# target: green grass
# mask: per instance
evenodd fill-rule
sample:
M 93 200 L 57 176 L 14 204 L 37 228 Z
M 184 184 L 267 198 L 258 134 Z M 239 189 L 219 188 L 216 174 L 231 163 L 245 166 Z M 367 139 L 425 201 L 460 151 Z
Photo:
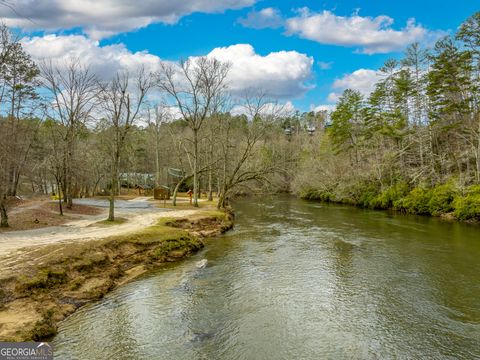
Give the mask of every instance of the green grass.
M 92 224 L 92 226 L 101 225 L 108 226 L 113 225 L 117 225 L 125 223 L 129 220 L 120 217 L 116 217 L 113 221 L 107 220 L 102 220 Z
M 66 271 L 62 269 L 44 268 L 39 271 L 35 276 L 29 277 L 21 277 L 17 290 L 21 292 L 28 293 L 37 290 L 43 290 L 55 287 L 68 281 L 68 276 Z

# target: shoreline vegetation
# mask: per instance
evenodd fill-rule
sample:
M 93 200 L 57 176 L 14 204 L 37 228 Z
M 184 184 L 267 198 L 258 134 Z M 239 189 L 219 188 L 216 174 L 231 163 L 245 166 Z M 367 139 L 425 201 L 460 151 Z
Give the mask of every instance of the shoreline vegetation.
M 22 268 L 0 279 L 0 341 L 38 341 L 48 339 L 56 334 L 58 322 L 62 320 L 83 305 L 99 300 L 106 294 L 121 285 L 167 262 L 178 261 L 193 254 L 204 247 L 203 238 L 216 236 L 225 232 L 233 227 L 233 213 L 229 210 L 214 210 L 207 207 L 201 209 L 195 214 L 182 218 L 162 218 L 154 225 L 137 232 L 88 241 L 61 243 L 38 247 L 26 260 L 22 260 Z
M 302 198 L 355 205 L 363 208 L 395 210 L 402 213 L 437 216 L 471 222 L 480 222 L 480 16 L 480 12 L 476 12 L 462 23 L 454 35 L 441 38 L 432 46 L 427 48 L 418 43 L 409 45 L 401 58 L 389 59 L 374 74 L 376 79 L 369 94 L 355 89 L 345 89 L 325 122 L 324 131 L 318 135 L 316 146 L 291 139 L 302 151 L 297 156 L 297 166 L 292 173 L 292 190 Z
M 382 210 L 392 210 L 404 214 L 433 216 L 455 221 L 459 221 L 478 224 L 480 220 L 480 185 L 470 185 L 462 188 L 452 182 L 432 187 L 417 187 L 411 188 L 405 183 L 397 183 L 383 190 L 383 191 L 367 185 L 364 187 L 350 188 L 348 192 L 343 194 L 337 190 L 326 190 L 310 189 L 302 191 L 298 196 L 303 199 L 332 203 L 345 204 L 367 209 Z

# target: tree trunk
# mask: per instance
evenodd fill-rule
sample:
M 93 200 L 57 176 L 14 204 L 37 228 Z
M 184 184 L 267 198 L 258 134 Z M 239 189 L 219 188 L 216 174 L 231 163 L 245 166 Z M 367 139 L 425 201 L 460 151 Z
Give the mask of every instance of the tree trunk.
M 227 196 L 228 190 L 226 184 L 223 184 L 221 192 L 218 197 L 217 207 L 218 209 L 223 208 L 225 208 L 227 204 Z
M 213 176 L 212 171 L 210 168 L 208 175 L 208 201 L 213 201 Z
M 115 205 L 115 192 L 118 186 L 117 184 L 118 182 L 118 165 L 119 159 L 118 152 L 115 156 L 112 166 L 111 179 L 111 185 L 109 201 L 109 210 L 108 221 L 114 221 L 115 219 L 114 211 Z
M 73 205 L 73 189 L 71 183 L 71 178 L 70 180 L 70 184 L 68 192 L 67 204 L 67 208 L 70 209 L 72 209 Z
M 480 183 L 480 111 L 477 116 L 478 118 L 478 127 L 477 142 L 476 161 L 476 179 L 477 183 Z
M 67 202 L 68 192 L 68 179 L 67 172 L 68 174 L 67 165 L 67 161 L 68 163 L 67 157 L 67 153 L 65 150 L 64 155 L 62 161 L 63 159 L 63 167 L 62 176 L 63 180 L 61 184 L 62 188 L 61 188 L 63 195 L 63 200 L 65 204 Z
M 59 212 L 63 217 L 63 213 L 62 198 L 61 185 L 57 182 L 58 197 L 59 207 Z
M 208 173 L 208 201 L 213 201 L 213 173 L 212 168 L 213 158 L 213 154 L 214 146 L 213 148 L 214 142 L 213 144 L 214 138 L 214 136 L 213 129 L 210 133 L 211 137 L 210 138 L 209 157 L 209 161 L 210 165 Z
M 182 178 L 176 185 L 174 189 L 174 191 L 172 197 L 172 205 L 175 206 L 176 206 L 177 195 L 179 188 L 181 185 L 185 180 L 185 178 Z
M 159 138 L 158 131 L 156 128 L 156 132 L 155 151 L 155 158 L 156 178 L 156 184 L 155 184 L 157 187 L 160 186 L 160 165 L 159 146 Z
M 225 199 L 226 199 L 224 194 L 223 192 L 219 195 L 218 199 L 217 206 L 218 209 L 225 208 Z
M 176 206 L 176 201 L 178 192 L 181 185 L 186 181 L 191 178 L 192 178 L 193 175 L 188 175 L 190 176 L 185 176 L 181 178 L 181 179 L 176 185 L 174 189 L 174 191 L 172 197 L 172 205 L 175 206 Z
M 199 192 L 198 183 L 198 131 L 197 129 L 193 129 L 194 139 L 193 137 L 194 149 L 193 170 L 193 180 L 194 184 L 193 193 L 193 205 L 194 207 L 198 207 L 198 190 Z
M 0 227 L 4 228 L 9 227 L 7 211 L 6 206 L 6 197 L 4 196 L 2 196 L 0 200 Z
M 8 171 L 8 186 L 7 195 L 10 196 L 16 196 L 13 194 L 14 182 L 14 177 L 15 179 L 14 172 L 14 167 L 15 166 L 11 165 L 9 170 Z
M 114 191 L 112 190 L 110 191 L 109 204 L 109 210 L 108 221 L 114 221 L 115 219 L 114 214 L 115 198 Z

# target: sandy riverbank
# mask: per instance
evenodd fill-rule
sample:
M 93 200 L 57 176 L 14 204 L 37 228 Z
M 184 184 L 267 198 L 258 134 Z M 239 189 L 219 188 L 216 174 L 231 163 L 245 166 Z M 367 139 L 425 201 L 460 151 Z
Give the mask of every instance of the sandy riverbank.
M 207 205 L 202 208 L 175 210 L 148 206 L 143 210 L 122 209 L 118 215 L 128 220 L 118 224 L 106 225 L 101 222 L 102 215 L 75 220 L 62 226 L 0 234 L 0 340 L 39 340 L 47 338 L 55 333 L 58 322 L 86 303 L 97 300 L 116 287 L 167 261 L 176 261 L 197 251 L 203 247 L 202 237 L 217 235 L 229 229 L 233 224 L 231 215 Z

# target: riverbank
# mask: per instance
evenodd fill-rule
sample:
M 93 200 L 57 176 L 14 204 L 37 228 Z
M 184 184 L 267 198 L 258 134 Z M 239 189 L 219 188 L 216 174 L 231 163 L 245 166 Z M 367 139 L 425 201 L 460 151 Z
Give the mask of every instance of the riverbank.
M 229 230 L 233 225 L 233 214 L 205 207 L 187 216 L 178 218 L 165 217 L 158 219 L 156 223 L 137 231 L 109 236 L 101 239 L 44 245 L 31 248 L 22 258 L 21 264 L 15 264 L 14 271 L 1 273 L 0 282 L 0 341 L 11 341 L 42 340 L 53 336 L 57 330 L 57 323 L 80 307 L 88 303 L 102 298 L 106 293 L 165 262 L 177 261 L 194 253 L 204 246 L 202 238 L 215 236 Z M 108 227 L 123 226 L 118 224 L 113 224 Z
M 449 220 L 463 221 L 470 223 L 480 223 L 480 185 L 473 185 L 465 187 L 461 187 L 452 182 L 432 187 L 419 187 L 411 188 L 405 183 L 399 183 L 380 189 L 371 185 L 361 185 L 350 188 L 348 192 L 336 189 L 323 190 L 315 189 L 305 189 L 300 194 L 300 198 L 308 200 L 317 200 L 327 202 L 352 205 L 362 208 L 385 210 L 391 210 L 406 214 L 425 215 L 440 217 Z

